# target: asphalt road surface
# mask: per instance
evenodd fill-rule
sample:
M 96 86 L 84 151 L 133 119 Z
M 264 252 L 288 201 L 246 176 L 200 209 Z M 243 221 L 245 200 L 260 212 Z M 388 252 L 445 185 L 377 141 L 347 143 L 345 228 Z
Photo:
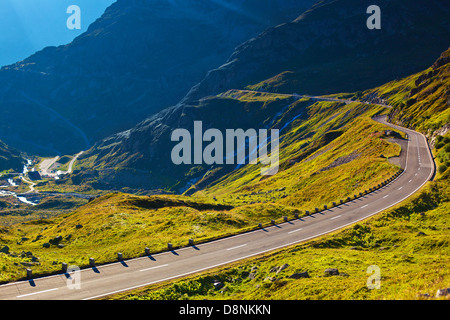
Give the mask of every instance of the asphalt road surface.
M 84 300 L 95 299 L 156 283 L 166 281 L 201 272 L 212 268 L 259 255 L 312 239 L 356 223 L 394 206 L 414 194 L 433 177 L 435 169 L 434 162 L 425 137 L 414 131 L 390 125 L 408 134 L 408 145 L 403 172 L 398 178 L 382 188 L 367 195 L 334 208 L 292 221 L 228 238 L 164 253 L 86 269 L 37 279 L 12 283 L 0 286 L 0 299 L 69 300 Z M 381 118 L 376 121 L 385 122 Z

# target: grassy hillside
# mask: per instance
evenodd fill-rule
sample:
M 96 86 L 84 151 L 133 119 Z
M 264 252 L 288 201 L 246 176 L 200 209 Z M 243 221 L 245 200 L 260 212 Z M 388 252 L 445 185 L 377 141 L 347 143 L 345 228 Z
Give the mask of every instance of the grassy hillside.
M 60 263 L 64 262 L 82 267 L 87 266 L 89 257 L 94 257 L 99 264 L 115 261 L 117 252 L 122 252 L 126 258 L 144 255 L 144 248 L 148 247 L 154 252 L 165 250 L 170 241 L 175 247 L 187 245 L 188 239 L 192 238 L 199 242 L 240 232 L 254 228 L 260 223 L 269 223 L 271 219 L 281 220 L 283 216 L 292 216 L 349 196 L 376 185 L 398 171 L 398 167 L 390 163 L 387 157 L 399 156 L 400 147 L 383 135 L 386 127 L 370 119 L 371 115 L 382 112 L 382 108 L 363 104 L 345 104 L 322 102 L 299 101 L 279 116 L 285 120 L 296 115 L 299 110 L 306 113 L 287 127 L 281 148 L 282 171 L 276 176 L 264 179 L 256 175 L 257 167 L 247 166 L 227 176 L 220 182 L 192 196 L 143 196 L 115 193 L 103 196 L 92 201 L 73 212 L 3 228 L 0 234 L 0 243 L 9 247 L 10 254 L 0 253 L 1 282 L 19 279 L 25 275 L 25 268 L 31 266 L 35 274 L 45 274 L 60 270 Z M 332 191 L 324 186 L 332 182 L 328 179 L 335 179 L 332 184 L 341 186 Z M 355 150 L 359 154 L 341 162 Z M 286 188 L 282 191 L 273 191 L 282 186 Z M 22 253 L 29 252 L 38 260 Z
M 117 295 L 108 299 L 152 300 L 185 299 L 201 300 L 206 299 L 236 300 L 257 299 L 309 300 L 372 299 L 424 299 L 435 296 L 437 289 L 447 288 L 450 280 L 450 270 L 447 266 L 450 262 L 450 218 L 448 214 L 450 207 L 450 195 L 449 179 L 448 175 L 438 181 L 430 184 L 419 194 L 398 206 L 366 221 L 307 243 L 290 247 L 276 252 L 197 275 L 174 282 L 156 285 L 135 291 Z M 378 266 L 381 274 L 380 289 L 368 289 L 367 280 L 373 273 L 366 272 L 370 266 Z M 327 276 L 324 271 L 330 268 L 338 269 L 339 275 Z M 216 279 L 226 285 L 223 289 L 215 290 L 213 284 Z M 291 275 L 305 272 L 309 275 L 305 278 L 293 279 Z M 288 266 L 280 272 L 276 271 L 283 265 Z
M 25 268 L 31 267 L 36 275 L 59 271 L 61 262 L 82 267 L 88 265 L 88 258 L 93 256 L 99 264 L 115 261 L 117 252 L 122 252 L 125 258 L 141 256 L 146 246 L 153 252 L 165 250 L 169 241 L 176 247 L 186 245 L 190 237 L 200 242 L 252 229 L 258 224 L 314 209 L 362 192 L 396 173 L 399 169 L 392 158 L 401 155 L 401 148 L 393 139 L 385 132 L 390 128 L 372 120 L 373 116 L 390 112 L 387 108 L 365 103 L 316 102 L 309 99 L 296 100 L 284 95 L 233 90 L 211 98 L 194 108 L 218 107 L 220 111 L 234 105 L 235 110 L 246 109 L 229 120 L 249 121 L 250 117 L 239 119 L 241 115 L 253 115 L 266 126 L 281 129 L 280 171 L 276 176 L 262 177 L 258 166 L 245 166 L 232 171 L 219 167 L 190 169 L 203 177 L 183 196 L 168 195 L 142 196 L 119 193 L 104 195 L 70 213 L 0 228 L 0 243 L 9 247 L 9 253 L 0 253 L 0 283 L 25 277 Z M 450 158 L 449 134 L 435 129 L 434 119 L 424 123 L 423 131 L 431 130 L 436 141 L 434 151 L 438 165 L 442 167 L 437 174 L 437 181 L 429 184 L 417 195 L 394 208 L 368 220 L 313 241 L 172 283 L 160 285 L 119 296 L 123 299 L 410 299 L 425 293 L 434 294 L 437 289 L 447 287 L 450 276 L 447 266 L 449 262 L 449 171 L 447 165 Z M 379 266 L 382 277 L 381 290 L 367 290 L 367 268 L 372 265 Z M 227 290 L 214 291 L 212 285 L 213 278 L 225 282 Z M 338 268 L 340 273 L 331 280 L 323 274 L 326 268 Z M 307 271 L 309 277 L 300 279 L 289 278 L 292 274 Z M 278 274 L 270 270 L 285 264 L 289 266 Z M 398 91 L 393 90 L 382 99 L 393 99 Z M 435 110 L 448 110 L 442 99 Z M 418 96 L 417 105 L 428 99 L 429 95 Z M 438 87 L 435 92 L 445 93 Z
M 450 209 L 450 138 L 448 114 L 448 74 L 449 50 L 431 68 L 423 72 L 353 96 L 377 103 L 388 103 L 395 106 L 390 112 L 391 119 L 426 133 L 434 145 L 433 152 L 439 169 L 435 181 L 427 184 L 419 193 L 395 207 L 365 221 L 309 242 L 208 272 L 171 283 L 160 284 L 109 298 L 137 300 L 158 299 L 366 299 L 426 299 L 435 297 L 436 291 L 448 287 L 450 279 L 449 261 Z M 308 148 L 302 150 L 299 157 L 286 163 L 294 165 L 273 178 L 258 183 L 243 174 L 234 178 L 228 177 L 229 181 L 220 187 L 212 186 L 206 193 L 221 195 L 221 187 L 228 190 L 222 194 L 225 199 L 235 196 L 243 197 L 238 192 L 248 191 L 239 180 L 247 178 L 248 186 L 275 186 L 278 179 L 294 169 L 296 163 L 303 164 L 290 175 L 311 186 L 311 176 L 301 174 L 303 169 L 314 167 L 308 163 L 318 159 L 324 165 L 336 160 L 326 158 L 327 153 L 332 154 L 336 150 L 345 151 L 346 135 L 364 139 L 363 128 L 375 125 L 363 117 L 357 117 L 343 133 L 326 146 L 312 148 L 313 152 L 307 152 Z M 380 289 L 370 290 L 367 286 L 369 266 L 377 266 L 381 273 Z M 301 201 L 324 197 L 323 191 L 309 196 L 302 189 L 292 191 L 297 196 L 288 196 L 278 203 L 292 202 L 300 196 Z M 381 144 L 371 142 L 369 148 L 362 149 L 374 163 L 377 159 L 377 152 L 386 152 L 375 148 Z M 337 268 L 339 274 L 330 278 L 324 271 L 330 268 Z M 226 285 L 223 289 L 216 291 L 213 286 L 215 279 Z M 294 150 L 300 138 L 291 140 Z M 340 120 L 330 115 L 328 123 Z M 343 175 L 352 168 L 347 167 L 338 174 Z M 338 188 L 328 188 L 329 193 L 336 193 Z M 294 278 L 295 274 L 304 274 L 305 278 Z M 358 143 L 353 138 L 354 151 Z M 331 181 L 336 181 L 340 175 L 335 175 Z M 291 180 L 287 188 L 294 185 Z M 326 186 L 335 185 L 327 181 Z M 322 124 L 328 120 L 321 118 Z M 341 152 L 341 157 L 349 153 Z M 301 125 L 295 128 L 300 131 Z
M 435 182 L 429 184 L 418 194 L 394 208 L 363 222 L 313 241 L 242 262 L 169 284 L 161 284 L 133 292 L 117 295 L 112 299 L 146 300 L 151 299 L 426 299 L 435 296 L 436 290 L 448 287 L 450 272 L 447 266 L 450 261 L 449 247 L 450 175 L 449 165 L 450 149 L 450 134 L 448 128 L 448 50 L 429 70 L 364 93 L 358 93 L 352 96 L 374 102 L 395 105 L 390 113 L 391 119 L 428 134 L 433 143 L 438 170 Z M 373 265 L 377 266 L 381 273 L 381 289 L 370 290 L 367 286 L 368 268 Z M 344 133 L 326 148 L 312 148 L 318 158 L 338 147 L 339 138 L 345 141 Z M 229 178 L 229 190 L 237 191 L 246 190 L 241 184 L 232 183 L 238 180 Z M 303 149 L 306 154 L 298 158 L 305 168 L 309 159 L 315 156 Z M 324 271 L 329 268 L 337 268 L 340 273 L 331 280 Z M 225 283 L 224 289 L 216 291 L 213 286 L 215 279 Z M 294 279 L 292 275 L 307 272 L 307 278 Z M 210 193 L 219 195 L 221 190 L 212 186 Z M 274 180 L 293 169 L 289 168 L 273 178 Z M 282 266 L 287 266 L 283 271 L 275 272 Z M 356 132 L 359 126 L 351 126 Z M 228 184 L 224 183 L 221 187 L 226 188 Z M 335 116 L 330 122 L 339 118 Z M 356 136 L 361 137 L 361 132 Z
M 260 166 L 245 166 L 226 175 L 222 178 L 209 184 L 201 180 L 188 191 L 201 189 L 193 195 L 213 197 L 226 203 L 240 204 L 263 203 L 271 202 L 286 206 L 290 206 L 304 211 L 328 204 L 364 191 L 391 176 L 398 169 L 386 159 L 400 155 L 400 146 L 389 142 L 385 134 L 387 127 L 371 120 L 371 116 L 381 112 L 383 108 L 357 103 L 320 102 L 312 103 L 306 98 L 295 103 L 277 120 L 281 123 L 289 123 L 289 119 L 295 119 L 281 132 L 282 138 L 280 145 L 280 170 L 277 175 L 263 178 L 260 174 Z M 327 186 L 336 184 L 341 187 L 331 189 Z

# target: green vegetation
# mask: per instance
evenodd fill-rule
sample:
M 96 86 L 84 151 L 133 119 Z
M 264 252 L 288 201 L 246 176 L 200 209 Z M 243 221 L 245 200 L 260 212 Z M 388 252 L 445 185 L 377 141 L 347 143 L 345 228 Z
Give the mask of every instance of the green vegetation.
M 450 92 L 450 66 L 448 63 L 450 56 L 450 49 L 443 53 L 433 66 L 424 71 L 403 79 L 394 81 L 373 90 L 369 90 L 363 94 L 366 99 L 385 99 L 388 103 L 394 107 L 389 116 L 391 121 L 400 123 L 404 126 L 413 128 L 418 131 L 427 134 L 437 130 L 450 123 L 450 110 L 449 106 Z
M 8 226 L 34 220 L 47 219 L 72 212 L 77 208 L 86 204 L 88 200 L 80 198 L 65 196 L 49 196 L 42 199 L 38 205 L 32 206 L 25 204 L 11 196 L 9 197 L 4 197 L 0 198 L 0 226 Z
M 281 148 L 281 171 L 278 175 L 265 179 L 260 179 L 257 166 L 247 166 L 225 176 L 221 181 L 190 197 L 169 195 L 151 196 L 141 196 L 118 193 L 104 195 L 73 211 L 68 212 L 59 208 L 63 214 L 45 217 L 5 228 L 0 235 L 0 242 L 10 247 L 10 255 L 0 254 L 1 281 L 15 280 L 24 276 L 26 266 L 32 265 L 34 274 L 46 274 L 58 271 L 62 262 L 82 267 L 88 265 L 88 258 L 93 256 L 99 264 L 115 261 L 117 252 L 122 252 L 126 258 L 142 256 L 146 246 L 153 252 L 165 250 L 169 241 L 175 247 L 187 245 L 188 239 L 193 238 L 197 243 L 256 228 L 259 223 L 268 224 L 272 219 L 276 220 L 312 209 L 353 195 L 379 183 L 398 171 L 398 167 L 390 163 L 387 158 L 401 154 L 399 145 L 388 142 L 384 134 L 387 127 L 374 121 L 370 117 L 381 112 L 383 108 L 362 104 L 346 104 L 324 102 L 312 103 L 306 99 L 290 104 L 290 109 L 280 116 L 286 121 L 300 112 L 305 112 L 305 116 L 298 118 L 288 126 Z M 255 99 L 255 94 L 234 92 L 243 99 Z M 21 255 L 21 251 L 32 252 L 37 261 L 29 261 L 30 257 Z M 334 192 L 325 186 L 330 183 L 341 185 Z M 52 202 L 48 201 L 40 205 L 51 211 Z M 273 102 L 282 97 L 270 97 Z M 265 94 L 261 96 L 266 100 L 269 95 Z
M 187 197 L 160 196 L 146 197 L 135 196 L 118 193 L 104 196 L 94 200 L 72 213 L 60 215 L 56 217 L 31 221 L 5 228 L 0 233 L 0 242 L 10 248 L 10 255 L 0 253 L 0 269 L 3 270 L 0 277 L 0 282 L 18 279 L 24 276 L 24 267 L 16 267 L 21 264 L 32 265 L 36 274 L 60 270 L 60 263 L 65 262 L 83 267 L 88 265 L 88 258 L 93 257 L 101 264 L 115 260 L 117 252 L 122 252 L 126 258 L 144 255 L 144 247 L 148 247 L 154 252 L 165 250 L 169 241 L 176 247 L 187 244 L 189 238 L 193 237 L 199 240 L 234 233 L 247 227 L 256 225 L 256 221 L 235 212 L 229 207 L 205 201 L 194 201 Z M 21 251 L 30 252 L 40 260 L 33 263 L 26 257 L 21 256 Z
M 438 163 L 438 173 L 443 175 L 450 167 L 450 134 L 447 134 L 447 136 L 438 136 L 436 140 L 435 148 L 437 152 L 436 158 Z
M 304 112 L 304 116 L 297 119 L 291 124 L 280 145 L 280 172 L 273 177 L 260 178 L 260 166 L 246 166 L 234 171 L 194 194 L 203 196 L 214 197 L 219 201 L 236 205 L 249 205 L 257 203 L 274 203 L 304 211 L 330 204 L 362 192 L 392 176 L 399 169 L 385 159 L 400 155 L 400 146 L 387 142 L 384 132 L 389 128 L 372 120 L 370 117 L 381 112 L 383 108 L 356 103 L 346 104 L 334 102 L 320 102 L 312 104 L 307 101 L 298 101 L 282 116 L 281 123 L 286 122 L 297 113 Z M 337 184 L 341 188 L 331 188 L 327 186 Z M 204 181 L 198 181 L 201 186 Z
M 93 256 L 98 264 L 115 261 L 118 251 L 127 259 L 143 255 L 145 246 L 155 253 L 166 249 L 169 242 L 176 247 L 185 246 L 191 238 L 198 243 L 253 229 L 259 224 L 312 210 L 363 192 L 394 175 L 400 168 L 389 160 L 401 155 L 401 146 L 392 142 L 385 131 L 393 129 L 373 120 L 374 116 L 389 113 L 391 118 L 409 126 L 415 126 L 435 139 L 435 151 L 438 167 L 437 181 L 429 184 L 418 194 L 394 208 L 363 222 L 315 240 L 169 284 L 161 284 L 115 297 L 123 299 L 416 299 L 420 293 L 433 293 L 439 288 L 448 286 L 450 254 L 448 236 L 450 140 L 448 133 L 439 134 L 448 122 L 446 66 L 438 63 L 430 70 L 367 92 L 333 95 L 338 97 L 386 100 L 394 105 L 392 112 L 378 105 L 355 102 L 349 103 L 296 99 L 289 95 L 233 90 L 203 100 L 194 108 L 207 110 L 204 121 L 211 120 L 226 109 L 232 116 L 222 123 L 225 128 L 230 120 L 242 127 L 257 124 L 281 129 L 280 172 L 272 177 L 260 176 L 260 165 L 232 168 L 199 166 L 179 169 L 180 177 L 191 179 L 203 175 L 184 195 L 156 195 L 150 196 L 115 193 L 105 194 L 89 202 L 48 199 L 41 203 L 28 222 L 19 214 L 4 214 L 4 221 L 22 222 L 0 228 L 0 244 L 8 246 L 8 253 L 0 253 L 0 283 L 24 278 L 26 267 L 32 267 L 35 275 L 59 272 L 62 262 L 83 267 L 88 265 L 88 258 Z M 93 193 L 102 175 L 114 174 L 126 177 L 129 172 L 138 173 L 138 169 L 126 167 L 137 155 L 120 154 L 112 148 L 97 157 L 89 153 L 76 164 L 76 172 L 69 177 L 39 186 L 40 190 L 80 190 Z M 366 285 L 367 267 L 377 264 L 382 274 L 381 290 L 369 290 Z M 324 275 L 324 269 L 337 268 L 340 274 L 331 278 Z M 223 281 L 226 289 L 216 291 L 211 280 Z M 295 279 L 290 275 L 307 272 L 307 278 Z M 117 166 L 108 168 L 110 158 L 115 158 Z M 288 266 L 276 274 L 273 269 L 284 265 Z M 8 208 L 8 202 L 1 201 L 0 208 Z M 100 174 L 91 168 L 106 170 Z
M 170 283 L 160 284 L 126 293 L 119 294 L 108 299 L 150 300 L 159 299 L 167 300 L 174 299 L 231 299 L 235 300 L 260 299 L 303 299 L 307 300 L 330 299 L 423 299 L 434 296 L 437 290 L 448 287 L 450 276 L 450 251 L 449 230 L 450 190 L 448 178 L 429 184 L 417 195 L 400 205 L 366 221 L 310 242 L 294 246 L 260 257 L 254 258 Z M 367 286 L 367 280 L 372 273 L 367 273 L 368 267 L 373 265 L 379 266 L 381 274 L 380 289 L 369 290 Z M 327 276 L 324 271 L 330 268 L 337 268 L 340 273 L 336 276 Z M 213 281 L 221 281 L 226 286 L 219 290 L 214 290 Z M 307 272 L 308 278 L 293 279 L 291 275 Z M 283 271 L 276 272 L 282 265 L 288 265 Z
M 367 100 L 376 103 L 388 103 L 394 106 L 389 115 L 395 121 L 423 132 L 436 141 L 434 152 L 438 167 L 437 180 L 426 185 L 419 193 L 395 207 L 365 221 L 312 241 L 207 272 L 170 283 L 159 284 L 107 298 L 136 300 L 159 299 L 380 299 L 423 299 L 434 297 L 437 290 L 448 287 L 450 254 L 449 246 L 450 178 L 449 162 L 450 154 L 448 91 L 448 73 L 449 49 L 429 70 L 366 92 L 340 96 Z M 309 200 L 325 202 L 330 201 L 323 189 L 332 185 L 346 186 L 346 180 L 339 180 L 339 176 L 352 172 L 347 178 L 358 176 L 358 184 L 351 185 L 355 191 L 365 181 L 362 177 L 380 174 L 387 165 L 386 161 L 379 161 L 378 166 L 372 170 L 369 165 L 377 162 L 378 158 L 391 157 L 400 150 L 383 146 L 382 131 L 361 112 L 346 124 L 339 123 L 341 115 L 336 113 L 338 109 L 328 113 L 326 108 L 334 105 L 321 103 L 309 108 L 308 116 L 304 119 L 310 129 L 302 136 L 302 123 L 297 123 L 295 128 L 287 134 L 283 142 L 298 153 L 285 151 L 281 157 L 283 171 L 271 178 L 257 181 L 256 175 L 244 168 L 230 174 L 216 184 L 196 194 L 213 195 L 223 201 L 235 202 L 252 196 L 256 202 L 268 197 L 266 193 L 254 192 L 260 190 L 276 190 L 275 195 L 269 198 L 277 204 L 300 206 Z M 367 286 L 368 268 L 373 265 L 379 267 L 381 274 L 381 289 L 370 290 Z M 280 78 L 275 78 L 250 89 L 267 89 L 268 85 L 274 87 L 293 75 L 287 72 Z M 310 195 L 305 192 L 314 186 L 314 177 L 325 169 L 333 178 L 327 181 L 327 176 L 317 177 L 324 188 L 316 187 Z M 365 163 L 358 157 L 350 157 L 349 150 L 357 151 L 372 161 Z M 350 158 L 357 166 L 365 169 L 360 174 L 344 162 Z M 340 274 L 330 277 L 325 274 L 325 269 L 336 268 Z M 333 198 L 339 196 L 337 189 L 345 188 L 327 188 Z M 223 289 L 216 290 L 213 285 L 214 280 L 224 283 Z M 337 174 L 333 172 L 333 164 L 340 164 Z M 320 109 L 319 117 L 315 119 L 314 107 Z M 315 137 L 321 126 L 326 127 L 325 131 Z M 303 188 L 295 189 L 297 178 Z M 367 139 L 358 146 L 358 139 Z M 316 158 L 319 165 L 319 169 L 314 167 Z M 281 185 L 287 189 L 277 189 Z M 289 86 L 293 81 L 286 81 Z M 333 126 L 334 121 L 340 125 Z M 352 149 L 346 149 L 350 144 Z

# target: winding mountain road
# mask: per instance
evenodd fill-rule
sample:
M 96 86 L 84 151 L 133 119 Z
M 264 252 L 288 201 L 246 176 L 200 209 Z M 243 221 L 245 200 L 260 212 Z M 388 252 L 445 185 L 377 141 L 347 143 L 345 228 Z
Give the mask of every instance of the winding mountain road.
M 177 250 L 86 269 L 79 271 L 8 284 L 0 286 L 0 299 L 10 300 L 14 299 L 57 300 L 86 300 L 95 299 L 141 287 L 190 275 L 247 258 L 256 256 L 312 239 L 346 227 L 377 214 L 403 201 L 421 189 L 434 176 L 435 166 L 426 138 L 420 133 L 386 123 L 384 119 L 379 117 L 378 121 L 407 133 L 408 137 L 408 146 L 404 166 L 404 172 L 395 180 L 374 192 L 334 208 L 292 221 L 239 235 Z M 79 278 L 80 288 L 73 288 Z

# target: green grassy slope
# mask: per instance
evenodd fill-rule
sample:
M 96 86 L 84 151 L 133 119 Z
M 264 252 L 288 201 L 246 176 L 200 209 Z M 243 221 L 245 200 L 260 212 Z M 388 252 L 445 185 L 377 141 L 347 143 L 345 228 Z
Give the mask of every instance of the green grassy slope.
M 450 260 L 450 228 L 450 170 L 448 164 L 450 157 L 450 133 L 448 129 L 448 51 L 441 56 L 432 68 L 424 72 L 354 96 L 376 102 L 394 104 L 391 114 L 393 119 L 427 134 L 434 144 L 433 153 L 439 169 L 433 182 L 426 185 L 419 193 L 395 207 L 365 221 L 307 243 L 288 248 L 260 257 L 251 259 L 172 283 L 166 283 L 118 295 L 111 298 L 136 300 L 159 299 L 421 299 L 434 298 L 437 290 L 449 287 L 450 271 L 448 267 Z M 340 139 L 345 140 L 346 134 L 353 132 L 360 139 L 363 126 L 355 126 L 355 122 L 370 125 L 369 120 L 360 117 L 355 119 L 348 130 L 328 146 L 316 152 L 320 158 L 344 145 L 339 144 Z M 370 266 L 377 266 L 381 273 L 380 289 L 369 289 L 366 282 L 371 274 L 367 272 Z M 237 180 L 229 177 L 229 190 L 242 192 L 245 188 L 232 183 Z M 324 271 L 329 268 L 337 268 L 340 275 L 328 277 Z M 216 291 L 213 286 L 214 279 L 225 283 L 225 289 Z M 308 272 L 307 278 L 293 279 L 292 274 Z M 205 192 L 220 195 L 221 189 L 214 186 Z M 299 157 L 304 169 L 312 166 L 303 157 Z M 294 166 L 273 177 L 274 181 L 293 168 Z M 265 181 L 259 184 L 249 179 L 250 185 L 264 186 Z M 275 273 L 282 265 L 289 265 L 283 271 Z M 322 157 L 321 161 L 327 163 L 327 159 Z M 301 177 L 299 170 L 295 178 Z M 280 201 L 294 201 L 288 198 Z M 224 197 L 231 197 L 224 192 Z M 296 194 L 302 196 L 301 190 Z
M 442 54 L 433 66 L 424 71 L 403 79 L 394 81 L 386 84 L 375 89 L 364 92 L 362 98 L 367 100 L 382 99 L 386 101 L 394 107 L 389 116 L 391 121 L 414 129 L 430 136 L 430 138 L 433 132 L 438 130 L 450 123 L 450 110 L 449 106 L 450 96 L 450 48 Z
M 356 103 L 347 104 L 334 102 L 320 102 L 308 105 L 303 101 L 299 101 L 300 111 L 303 115 L 294 121 L 283 136 L 280 146 L 280 173 L 271 177 L 260 177 L 260 166 L 246 166 L 227 175 L 194 195 L 212 196 L 226 203 L 240 204 L 273 202 L 278 204 L 295 207 L 304 211 L 312 209 L 364 191 L 391 176 L 398 169 L 386 159 L 400 154 L 400 146 L 387 141 L 384 133 L 388 128 L 371 120 L 370 117 L 382 111 L 382 108 Z M 341 187 L 329 190 L 328 185 L 337 184 Z M 296 115 L 289 109 L 283 117 Z M 296 109 L 295 103 L 291 108 Z
M 60 270 L 60 263 L 64 262 L 82 267 L 88 265 L 88 257 L 94 257 L 99 264 L 116 260 L 116 252 L 122 252 L 126 258 L 141 256 L 146 246 L 154 252 L 165 249 L 169 241 L 179 247 L 186 244 L 189 238 L 202 241 L 240 232 L 253 228 L 259 223 L 310 210 L 352 195 L 378 184 L 399 170 L 388 158 L 398 156 L 401 152 L 399 145 L 390 142 L 384 131 L 390 128 L 371 120 L 372 116 L 388 112 L 383 107 L 362 103 L 316 102 L 306 99 L 282 103 L 285 96 L 232 90 L 210 100 L 220 100 L 222 109 L 230 105 L 247 107 L 263 123 L 279 128 L 284 126 L 280 148 L 280 173 L 271 177 L 261 177 L 258 166 L 246 166 L 208 180 L 215 172 L 207 172 L 201 181 L 192 188 L 193 196 L 140 196 L 118 193 L 103 196 L 70 213 L 47 219 L 42 219 L 0 229 L 0 244 L 9 246 L 9 254 L 0 253 L 0 283 L 24 277 L 26 267 L 32 266 L 34 274 L 44 274 Z M 448 239 L 449 185 L 449 170 L 443 170 L 437 174 L 437 181 L 428 185 L 415 197 L 369 220 L 317 240 L 232 266 L 166 286 L 153 287 L 124 298 L 154 299 L 188 298 L 291 299 L 349 299 L 416 298 L 418 293 L 429 292 L 447 284 L 450 277 L 447 266 L 449 261 Z M 371 265 L 379 266 L 382 273 L 382 290 L 371 291 L 366 289 L 367 269 Z M 435 152 L 439 166 L 445 164 L 449 157 L 449 133 L 437 139 Z M 342 274 L 331 281 L 323 275 L 324 269 L 336 266 Z M 222 293 L 211 290 L 213 277 L 226 283 L 228 289 Z M 305 279 L 289 279 L 291 273 L 307 271 L 310 277 Z M 264 108 L 274 108 L 270 114 L 278 110 L 274 106 L 285 106 L 277 116 L 268 117 Z M 269 269 L 288 263 L 288 268 L 275 276 Z M 256 265 L 254 280 L 248 277 Z M 432 129 L 431 122 L 423 130 Z
M 437 290 L 448 287 L 450 276 L 448 265 L 450 261 L 449 223 L 450 199 L 449 176 L 429 185 L 418 195 L 398 206 L 366 221 L 307 243 L 290 247 L 276 252 L 197 275 L 176 282 L 160 284 L 107 298 L 108 299 L 153 300 L 158 299 L 184 299 L 201 300 L 205 299 L 262 300 L 270 299 L 297 300 L 324 299 L 328 300 L 379 299 L 420 299 L 433 298 Z M 381 277 L 380 288 L 371 290 L 367 286 L 367 281 L 374 272 L 367 272 L 370 266 L 378 266 Z M 339 275 L 327 276 L 324 271 L 330 268 L 338 269 Z M 213 284 L 215 280 L 221 281 L 226 287 L 220 290 L 215 290 Z M 295 279 L 290 276 L 307 271 L 308 277 Z M 284 265 L 289 265 L 278 274 L 277 270 Z
M 116 193 L 103 196 L 70 213 L 15 225 L 1 230 L 0 242 L 10 248 L 10 254 L 0 254 L 1 281 L 15 280 L 24 276 L 25 268 L 31 265 L 35 274 L 45 274 L 59 270 L 61 262 L 87 267 L 89 257 L 94 257 L 99 264 L 115 261 L 117 252 L 122 252 L 127 259 L 142 255 L 146 246 L 154 252 L 165 250 L 169 241 L 176 247 L 186 245 L 190 237 L 198 242 L 237 233 L 254 228 L 260 223 L 269 223 L 271 219 L 281 220 L 283 216 L 292 216 L 349 196 L 375 185 L 398 171 L 398 167 L 390 163 L 386 157 L 399 155 L 400 149 L 397 144 L 390 143 L 384 135 L 385 126 L 371 120 L 370 116 L 381 112 L 383 108 L 359 103 L 346 105 L 338 103 L 298 101 L 282 114 L 281 118 L 289 119 L 299 111 L 306 113 L 287 127 L 282 146 L 280 147 L 282 168 L 279 174 L 262 180 L 257 166 L 247 166 L 228 175 L 220 182 L 190 197 L 169 195 L 161 196 L 138 196 L 121 193 Z M 339 166 L 328 166 L 357 150 L 358 156 Z M 331 192 L 326 186 L 334 177 L 340 187 Z M 29 256 L 22 256 L 21 251 L 30 252 L 39 260 L 32 262 Z M 242 95 L 239 99 L 256 99 L 251 93 Z M 274 188 L 286 187 L 284 191 L 273 192 Z M 267 95 L 262 95 L 259 99 L 267 99 Z

